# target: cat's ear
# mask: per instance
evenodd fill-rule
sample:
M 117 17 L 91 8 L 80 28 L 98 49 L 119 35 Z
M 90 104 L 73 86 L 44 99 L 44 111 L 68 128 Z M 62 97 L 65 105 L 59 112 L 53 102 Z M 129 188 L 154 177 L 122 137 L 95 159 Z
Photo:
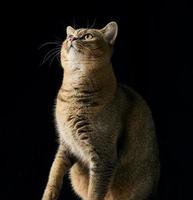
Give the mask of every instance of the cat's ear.
M 75 31 L 76 30 L 72 27 L 71 26 L 67 26 L 66 31 L 67 35 L 72 35 Z
M 117 36 L 118 30 L 118 26 L 116 22 L 112 22 L 108 23 L 103 29 L 101 29 L 102 34 L 103 32 L 104 38 L 109 44 L 113 45 L 115 42 L 115 40 Z

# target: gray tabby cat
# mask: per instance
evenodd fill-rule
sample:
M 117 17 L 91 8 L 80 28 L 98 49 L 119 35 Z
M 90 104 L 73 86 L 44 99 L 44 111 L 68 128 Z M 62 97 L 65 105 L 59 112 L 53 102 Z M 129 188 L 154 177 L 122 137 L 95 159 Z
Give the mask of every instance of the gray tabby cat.
M 73 189 L 83 200 L 147 200 L 156 189 L 159 177 L 159 163 L 157 146 L 154 125 L 150 110 L 143 98 L 132 89 L 122 85 L 118 85 L 112 68 L 111 59 L 113 47 L 118 31 L 117 23 L 111 22 L 102 29 L 78 29 L 76 30 L 69 26 L 67 28 L 67 37 L 62 46 L 61 53 L 61 61 L 64 71 L 64 77 L 62 85 L 58 93 L 55 112 L 56 122 L 59 135 L 59 147 L 52 165 L 47 185 L 42 200 L 54 200 L 58 197 L 62 184 L 64 175 L 70 170 L 70 177 Z

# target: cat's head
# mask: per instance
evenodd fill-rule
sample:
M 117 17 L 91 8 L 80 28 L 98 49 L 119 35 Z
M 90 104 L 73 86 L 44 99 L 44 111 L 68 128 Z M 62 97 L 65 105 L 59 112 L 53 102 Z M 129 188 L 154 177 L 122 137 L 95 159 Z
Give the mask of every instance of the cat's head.
M 118 31 L 118 27 L 116 22 L 110 22 L 110 23 L 106 25 L 103 29 L 91 29 L 87 28 L 75 29 L 70 26 L 68 26 L 66 30 L 67 34 L 67 36 L 64 42 L 63 43 L 61 51 L 61 60 L 63 67 L 65 64 L 65 62 L 69 62 L 67 61 L 79 63 L 84 62 L 91 62 L 95 61 L 110 62 L 111 57 L 112 53 L 113 44 L 114 44 L 117 34 Z

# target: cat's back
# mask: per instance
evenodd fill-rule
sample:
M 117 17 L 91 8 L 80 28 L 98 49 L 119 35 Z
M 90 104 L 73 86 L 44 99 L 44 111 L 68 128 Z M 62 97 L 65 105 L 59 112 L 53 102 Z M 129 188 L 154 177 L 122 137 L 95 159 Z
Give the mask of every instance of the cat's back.
M 119 98 L 118 96 L 119 101 L 121 98 L 122 100 L 121 104 L 123 104 L 123 107 L 125 111 L 129 115 L 130 115 L 134 112 L 139 112 L 135 114 L 141 115 L 143 114 L 147 116 L 145 117 L 151 117 L 151 115 L 152 115 L 149 107 L 147 103 L 143 97 L 134 89 L 133 88 L 123 84 L 119 84 L 118 86 L 118 90 Z
M 146 106 L 147 106 L 147 104 L 143 97 L 133 88 L 128 86 L 124 84 L 118 84 L 118 87 L 121 92 L 122 93 L 123 93 L 128 102 L 133 106 L 133 105 L 137 104 L 143 106 L 141 105 Z
M 152 113 L 148 105 L 141 95 L 137 93 L 134 89 L 125 85 L 119 85 L 119 89 L 121 92 L 124 104 L 123 105 L 124 121 L 124 130 L 122 136 L 122 140 L 124 137 L 124 143 L 126 144 L 122 145 L 126 148 L 129 148 L 130 150 L 127 149 L 127 154 L 132 154 L 128 156 L 133 158 L 133 152 L 134 152 L 138 155 L 138 159 L 142 160 L 150 156 L 151 158 L 153 155 L 154 159 L 158 159 L 154 157 L 155 155 L 157 158 L 157 156 L 155 152 L 157 152 L 157 146 L 155 128 L 154 121 L 152 115 Z

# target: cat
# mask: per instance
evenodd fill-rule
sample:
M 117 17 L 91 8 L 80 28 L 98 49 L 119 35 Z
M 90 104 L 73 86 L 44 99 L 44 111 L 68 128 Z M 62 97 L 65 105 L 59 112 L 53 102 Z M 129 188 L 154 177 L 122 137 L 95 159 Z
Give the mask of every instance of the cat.
M 57 96 L 55 112 L 55 119 L 59 137 L 59 146 L 51 168 L 47 185 L 43 195 L 42 200 L 56 200 L 59 195 L 63 180 L 63 176 L 69 172 L 72 186 L 76 194 L 83 200 L 142 200 L 149 199 L 156 189 L 159 178 L 159 159 L 154 124 L 150 110 L 143 98 L 136 92 L 132 89 L 124 85 L 117 83 L 112 67 L 111 60 L 114 45 L 118 31 L 118 26 L 116 22 L 109 22 L 103 29 L 83 28 L 77 30 L 68 25 L 67 30 L 67 37 L 62 45 L 61 52 L 61 62 L 64 72 L 63 82 Z

